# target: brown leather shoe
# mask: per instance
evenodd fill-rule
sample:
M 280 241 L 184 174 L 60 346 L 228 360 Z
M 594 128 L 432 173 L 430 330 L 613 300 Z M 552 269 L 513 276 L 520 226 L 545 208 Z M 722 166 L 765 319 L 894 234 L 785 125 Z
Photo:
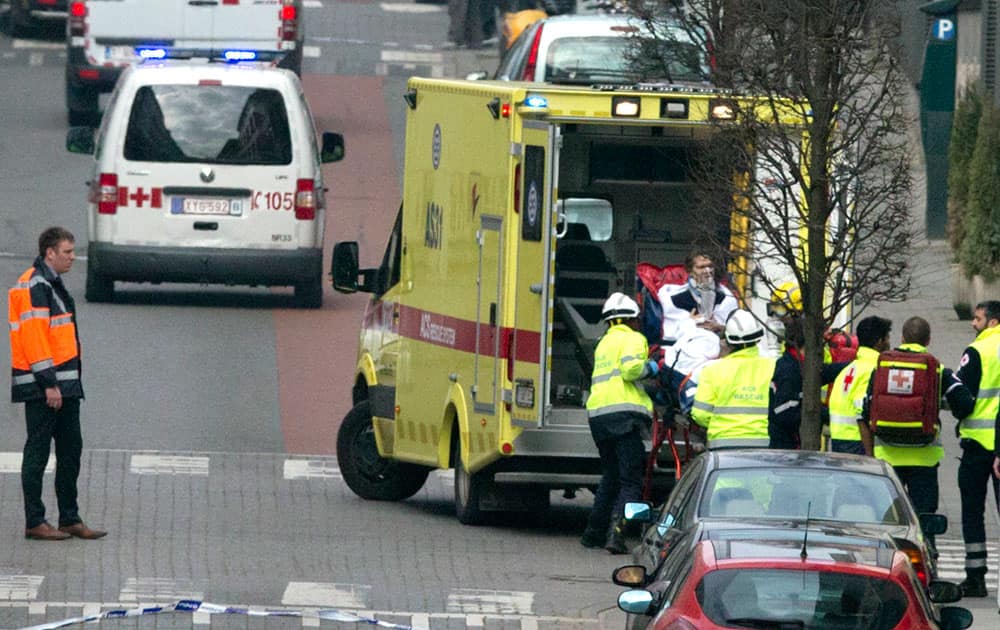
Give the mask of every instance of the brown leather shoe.
M 65 540 L 71 537 L 71 535 L 52 527 L 49 523 L 44 522 L 39 525 L 32 528 L 25 528 L 25 538 L 37 540 L 54 541 Z
M 82 522 L 80 522 L 75 524 L 66 526 L 60 526 L 58 531 L 63 532 L 69 536 L 73 536 L 78 538 L 92 540 L 104 537 L 107 533 L 107 531 L 95 530 L 88 527 Z

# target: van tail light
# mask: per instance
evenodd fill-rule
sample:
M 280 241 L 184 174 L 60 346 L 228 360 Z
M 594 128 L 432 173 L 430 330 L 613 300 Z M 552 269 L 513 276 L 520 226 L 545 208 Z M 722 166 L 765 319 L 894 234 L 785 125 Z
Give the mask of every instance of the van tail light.
M 117 175 L 113 173 L 100 173 L 95 197 L 99 214 L 107 214 L 112 215 L 117 213 L 118 205 L 118 196 Z
M 316 201 L 314 186 L 314 181 L 311 179 L 298 179 L 296 184 L 295 205 L 295 215 L 297 220 L 315 220 Z
M 280 10 L 281 26 L 280 28 L 281 40 L 286 41 L 292 41 L 296 40 L 298 29 L 298 17 L 297 8 L 294 3 L 294 0 L 283 0 Z
M 534 37 L 525 67 L 522 80 L 527 81 L 534 81 L 537 67 L 538 56 L 542 32 L 544 25 L 540 25 L 535 32 Z
M 71 37 L 74 36 L 83 37 L 86 33 L 86 18 L 88 11 L 85 1 L 81 0 L 75 0 L 69 5 L 68 20 L 68 32 Z

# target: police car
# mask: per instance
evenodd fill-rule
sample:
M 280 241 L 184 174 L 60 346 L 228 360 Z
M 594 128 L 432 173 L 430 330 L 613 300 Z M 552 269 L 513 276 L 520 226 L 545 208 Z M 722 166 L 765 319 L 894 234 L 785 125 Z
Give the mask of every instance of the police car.
M 322 304 L 322 249 L 325 217 L 324 186 L 321 164 L 340 160 L 345 153 L 342 135 L 325 131 L 318 145 L 313 119 L 298 77 L 287 70 L 241 60 L 254 56 L 244 51 L 226 51 L 211 59 L 149 61 L 125 70 L 112 94 L 99 130 L 74 126 L 67 134 L 67 150 L 94 154 L 89 197 L 88 226 L 89 241 L 86 299 L 99 302 L 113 300 L 115 281 L 209 283 L 294 287 L 296 305 L 315 308 Z
M 163 49 L 170 51 L 213 50 L 253 50 L 275 64 L 301 74 L 304 33 L 302 21 L 302 0 L 192 0 L 185 2 L 174 0 L 73 0 L 68 6 L 65 88 L 69 124 L 82 124 L 98 112 L 98 95 L 111 91 L 123 68 L 140 62 L 152 51 Z

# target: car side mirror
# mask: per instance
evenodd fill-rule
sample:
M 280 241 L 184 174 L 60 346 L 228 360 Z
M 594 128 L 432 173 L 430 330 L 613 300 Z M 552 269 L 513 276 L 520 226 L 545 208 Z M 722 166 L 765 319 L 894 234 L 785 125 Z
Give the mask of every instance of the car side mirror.
M 627 502 L 624 507 L 623 513 L 626 520 L 632 522 L 650 522 L 652 519 L 652 505 L 646 502 Z
M 935 580 L 930 582 L 928 586 L 928 596 L 931 601 L 938 604 L 953 603 L 961 600 L 963 595 L 960 585 L 952 582 Z
M 947 606 L 940 609 L 941 626 L 942 630 L 964 630 L 972 625 L 973 621 L 973 613 L 965 608 L 953 606 Z
M 90 127 L 72 127 L 67 131 L 66 142 L 66 148 L 69 152 L 83 154 L 93 154 L 95 151 L 94 128 Z
M 345 155 L 345 150 L 344 139 L 341 134 L 332 132 L 325 132 L 322 134 L 321 163 L 327 163 L 339 161 L 343 159 Z
M 926 535 L 935 536 L 943 534 L 947 531 L 948 525 L 948 521 L 946 516 L 942 514 L 928 513 L 920 513 L 918 518 L 922 532 Z
M 475 71 L 477 72 L 468 73 L 465 77 L 466 80 L 474 81 L 477 80 L 484 80 L 488 78 L 488 73 L 485 71 Z
M 650 591 L 644 590 L 629 590 L 620 594 L 618 600 L 618 605 L 620 609 L 628 613 L 640 615 L 651 615 L 655 610 L 656 605 L 654 596 Z
M 617 568 L 612 575 L 612 580 L 615 585 L 630 587 L 644 586 L 647 582 L 647 575 L 645 567 L 641 565 L 627 565 Z

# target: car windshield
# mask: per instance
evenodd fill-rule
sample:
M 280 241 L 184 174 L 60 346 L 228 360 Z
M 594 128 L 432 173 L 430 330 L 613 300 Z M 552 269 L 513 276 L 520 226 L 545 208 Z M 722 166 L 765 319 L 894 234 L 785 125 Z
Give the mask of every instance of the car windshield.
M 558 83 L 631 82 L 639 80 L 702 81 L 708 72 L 702 65 L 703 57 L 694 44 L 688 42 L 670 41 L 653 42 L 647 39 L 624 36 L 602 37 L 566 37 L 552 40 L 546 56 L 545 77 L 547 81 Z M 651 49 L 659 48 L 660 55 L 651 54 Z
M 785 570 L 754 567 L 742 569 L 723 569 L 707 573 L 696 587 L 696 597 L 704 612 L 715 624 L 730 627 L 769 628 L 822 628 L 826 630 L 848 629 L 889 630 L 897 625 L 905 613 L 908 601 L 905 591 L 894 581 L 873 576 L 839 572 L 832 568 L 825 570 Z
M 701 499 L 698 515 L 705 517 L 767 518 L 822 519 L 847 522 L 897 525 L 908 524 L 907 512 L 902 507 L 904 500 L 891 480 L 885 476 L 826 468 L 820 469 L 801 468 L 791 469 L 756 468 L 719 469 L 710 476 Z
M 154 85 L 141 87 L 136 94 L 130 115 L 124 149 L 125 158 L 129 160 L 156 162 L 187 162 L 253 165 L 281 165 L 291 163 L 292 151 L 288 119 L 282 95 L 277 90 L 238 86 L 210 85 Z

